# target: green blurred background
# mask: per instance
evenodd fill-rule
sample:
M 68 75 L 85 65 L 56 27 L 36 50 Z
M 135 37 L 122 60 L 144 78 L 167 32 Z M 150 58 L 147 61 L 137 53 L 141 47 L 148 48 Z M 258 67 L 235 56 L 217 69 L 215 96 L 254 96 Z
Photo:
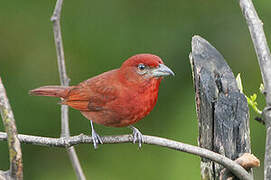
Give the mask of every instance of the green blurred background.
M 209 41 L 222 53 L 235 73 L 241 72 L 245 91 L 249 95 L 258 91 L 261 79 L 256 57 L 247 26 L 241 14 L 238 1 L 196 0 L 191 1 L 165 0 L 110 0 L 69 1 L 65 0 L 63 8 L 62 19 L 62 28 L 67 69 L 72 84 L 76 84 L 102 72 L 119 67 L 125 59 L 137 53 L 153 53 L 159 55 L 170 68 L 176 73 L 175 77 L 167 78 L 162 82 L 158 102 L 152 113 L 136 125 L 144 134 L 160 136 L 196 145 L 198 132 L 194 100 L 194 92 L 188 55 L 191 50 L 191 37 L 196 34 L 200 35 Z M 54 8 L 55 0 L 43 1 L 30 0 L 26 1 L 2 1 L 0 8 L 0 73 L 7 91 L 16 120 L 19 133 L 43 136 L 56 137 L 60 136 L 60 107 L 57 99 L 45 97 L 32 97 L 28 95 L 28 90 L 44 85 L 50 85 L 59 84 L 56 56 L 52 28 L 52 24 L 49 20 Z M 87 179 L 108 179 L 112 180 L 131 179 L 167 179 L 171 180 L 180 179 L 194 180 L 200 178 L 199 158 L 188 154 L 150 145 L 143 145 L 142 151 L 138 149 L 137 145 L 126 144 L 100 145 L 98 150 L 94 150 L 92 145 L 77 145 L 76 149 Z M 23 153 L 24 175 L 26 180 L 77 179 L 65 150 L 60 148 L 51 148 L 22 144 Z M 265 127 L 252 119 L 258 115 L 251 111 L 251 137 L 253 153 L 261 160 L 262 164 L 260 168 L 255 169 L 255 175 L 257 180 L 263 179 L 263 164 L 265 137 Z M 73 136 L 81 133 L 90 134 L 89 122 L 78 111 L 70 110 L 70 129 Z M 270 40 L 271 24 L 271 0 L 262 0 L 254 2 L 259 14 L 264 24 L 266 35 Z M 95 125 L 97 132 L 102 135 L 122 134 L 132 132 L 126 128 L 111 128 Z M 0 142 L 0 169 L 9 169 L 7 142 Z M 264 105 L 264 98 L 259 94 L 259 102 L 261 109 Z M 0 122 L 0 131 L 5 130 Z

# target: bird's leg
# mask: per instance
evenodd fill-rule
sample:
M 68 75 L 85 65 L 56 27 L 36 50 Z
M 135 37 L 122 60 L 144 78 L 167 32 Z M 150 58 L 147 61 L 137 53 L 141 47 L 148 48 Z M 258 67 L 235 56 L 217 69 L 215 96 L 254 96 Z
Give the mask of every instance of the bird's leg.
M 91 127 L 92 131 L 92 136 L 94 148 L 97 149 L 98 147 L 99 142 L 100 144 L 104 144 L 103 143 L 100 136 L 95 132 L 92 120 L 90 120 Z
M 130 125 L 129 128 L 133 130 L 133 143 L 135 144 L 136 141 L 138 141 L 139 147 L 140 149 L 142 146 L 143 141 L 144 143 L 143 139 L 143 136 L 141 132 L 136 128 Z

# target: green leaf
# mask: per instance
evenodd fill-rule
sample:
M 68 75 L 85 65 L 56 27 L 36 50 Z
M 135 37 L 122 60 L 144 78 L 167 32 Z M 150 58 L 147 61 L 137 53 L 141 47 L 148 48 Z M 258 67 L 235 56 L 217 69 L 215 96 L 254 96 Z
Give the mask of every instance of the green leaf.
M 257 100 L 257 95 L 254 93 L 251 97 L 250 95 L 251 102 L 252 100 L 255 104 L 256 98 Z
M 262 114 L 262 111 L 258 109 L 257 105 L 259 104 L 256 102 L 257 96 L 257 94 L 255 93 L 249 97 L 244 94 L 243 90 L 242 82 L 241 78 L 240 73 L 238 73 L 236 79 L 237 85 L 240 91 L 241 94 L 242 92 L 245 96 L 246 98 L 248 103 L 256 113 L 261 114 Z M 264 88 L 262 83 L 259 88 L 261 92 L 263 92 Z

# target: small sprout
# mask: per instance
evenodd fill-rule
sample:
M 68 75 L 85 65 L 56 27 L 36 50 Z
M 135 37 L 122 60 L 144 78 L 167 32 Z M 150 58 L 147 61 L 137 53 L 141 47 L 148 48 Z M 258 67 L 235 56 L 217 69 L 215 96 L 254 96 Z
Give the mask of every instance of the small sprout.
M 255 102 L 257 98 L 257 95 L 254 93 L 251 97 L 250 95 L 250 99 L 257 104 L 257 102 Z
M 248 104 L 259 114 L 262 114 L 262 111 L 258 109 L 257 105 L 259 104 L 256 102 L 257 96 L 255 93 L 251 96 L 250 97 L 250 98 L 246 96 Z
M 241 77 L 239 72 L 236 78 L 237 85 L 241 93 L 243 93 L 245 96 L 249 105 L 253 108 L 254 112 L 255 111 L 257 112 L 255 113 L 262 114 L 262 111 L 258 109 L 257 105 L 259 104 L 256 102 L 257 96 L 258 95 L 254 93 L 254 94 L 249 97 L 244 94 L 243 89 Z M 261 84 L 260 87 L 260 91 L 263 92 L 264 88 L 263 84 Z

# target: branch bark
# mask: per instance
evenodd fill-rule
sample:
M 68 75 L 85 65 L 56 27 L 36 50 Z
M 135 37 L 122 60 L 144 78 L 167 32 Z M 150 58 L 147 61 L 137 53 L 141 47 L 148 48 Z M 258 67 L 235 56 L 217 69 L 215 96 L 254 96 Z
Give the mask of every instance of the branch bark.
M 57 55 L 58 68 L 59 72 L 60 81 L 62 86 L 69 86 L 69 82 L 70 80 L 67 75 L 66 70 L 65 62 L 64 51 L 61 32 L 61 27 L 60 22 L 61 12 L 63 1 L 64 0 L 57 0 L 56 4 L 51 20 L 53 23 L 53 27 L 55 43 Z M 68 150 L 67 151 L 73 167 L 79 180 L 84 180 L 86 179 L 82 169 L 75 150 L 74 147 L 70 147 L 66 149 Z M 68 106 L 62 104 L 61 109 L 61 137 L 69 138 L 70 134 L 69 128 L 68 111 Z
M 207 41 L 199 36 L 194 36 L 192 39 L 192 50 L 190 57 L 195 87 L 196 105 L 199 124 L 199 146 L 221 154 L 233 160 L 237 158 L 244 153 L 250 153 L 250 142 L 249 119 L 249 111 L 247 101 L 244 95 L 240 93 L 233 73 L 221 54 Z M 227 179 L 232 176 L 230 173 L 225 173 L 220 165 L 209 160 L 203 158 L 201 162 L 201 173 L 202 179 Z
M 270 50 L 268 46 L 267 42 L 263 28 L 263 23 L 259 18 L 257 13 L 251 0 L 239 0 L 240 6 L 243 14 L 248 26 L 257 56 L 265 89 L 264 93 L 266 97 L 266 106 L 264 110 L 262 115 L 266 126 L 266 140 L 264 168 L 264 179 L 266 180 L 271 179 L 271 59 Z
M 22 154 L 20 144 L 20 142 L 17 136 L 17 130 L 13 113 L 8 100 L 5 89 L 2 82 L 1 77 L 0 78 L 0 109 L 3 122 L 3 123 L 5 127 L 5 131 L 7 132 L 7 136 L 9 151 L 10 164 L 10 168 L 8 172 L 5 172 L 2 176 L 7 177 L 4 179 L 21 180 L 23 179 L 23 173 Z
M 153 136 L 143 135 L 145 145 L 146 144 L 155 145 L 179 151 L 185 152 L 207 158 L 216 162 L 222 165 L 227 168 L 238 177 L 243 180 L 252 180 L 251 176 L 250 176 L 246 170 L 237 163 L 228 158 L 224 156 L 206 149 L 191 145 L 164 138 L 158 137 Z M 94 142 L 91 136 L 87 136 L 82 134 L 74 136 L 67 138 L 63 137 L 59 138 L 53 138 L 25 135 L 19 134 L 19 140 L 23 143 L 43 146 L 56 147 L 69 147 L 80 144 L 89 144 Z M 132 135 L 120 135 L 116 136 L 105 136 L 101 137 L 104 144 L 112 144 L 133 142 L 133 138 Z M 6 133 L 0 132 L 0 140 L 6 140 L 7 138 Z

